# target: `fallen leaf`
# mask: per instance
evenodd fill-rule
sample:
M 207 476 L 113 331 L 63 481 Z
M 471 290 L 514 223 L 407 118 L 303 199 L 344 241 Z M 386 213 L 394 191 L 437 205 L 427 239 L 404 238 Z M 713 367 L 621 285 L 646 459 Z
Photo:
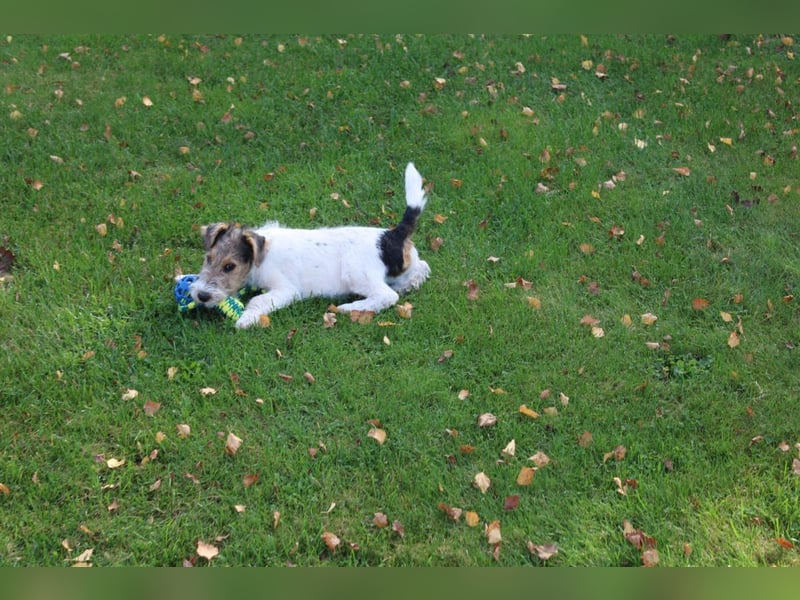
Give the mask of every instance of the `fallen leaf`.
M 466 511 L 464 517 L 465 515 L 465 522 L 469 527 L 473 527 L 477 526 L 480 522 L 480 517 L 476 512 L 472 511 Z
M 641 323 L 647 326 L 654 324 L 658 320 L 657 316 L 651 313 L 646 313 L 641 315 Z
M 446 350 L 441 354 L 437 360 L 438 363 L 440 364 L 451 358 L 454 354 L 453 350 Z
M 604 454 L 603 461 L 604 463 L 611 458 L 613 458 L 618 461 L 624 460 L 627 451 L 625 445 L 619 445 L 613 450 Z
M 380 529 L 384 528 L 388 526 L 388 517 L 384 513 L 380 512 L 375 512 L 374 516 L 372 521 L 374 525 Z
M 149 400 L 144 403 L 143 410 L 146 415 L 151 417 L 160 410 L 161 404 L 157 402 L 149 401 Z
M 521 468 L 516 480 L 517 485 L 522 486 L 528 486 L 532 483 L 536 470 L 535 468 L 525 466 Z
M 506 456 L 513 457 L 515 454 L 515 441 L 516 440 L 512 439 L 501 452 L 501 454 Z
M 578 445 L 585 448 L 592 444 L 593 438 L 592 433 L 586 431 L 579 437 L 578 441 Z
M 349 313 L 351 322 L 354 322 L 359 324 L 364 325 L 371 323 L 375 315 L 375 311 L 366 311 L 354 310 Z
M 120 467 L 124 465 L 126 461 L 125 460 L 125 459 L 120 460 L 113 458 L 109 458 L 106 462 L 108 468 L 111 469 L 115 469 Z
M 479 427 L 486 427 L 495 425 L 497 421 L 497 417 L 491 413 L 484 413 L 479 416 L 477 423 Z
M 732 322 L 733 320 L 733 316 L 729 313 L 724 311 L 720 311 L 720 315 L 721 319 L 725 322 Z
M 386 437 L 386 432 L 382 429 L 374 427 L 368 432 L 367 436 L 377 441 L 381 445 L 385 443 Z
M 392 522 L 392 531 L 394 532 L 402 538 L 403 538 L 405 533 L 403 524 L 400 521 L 396 520 Z
M 485 532 L 489 545 L 494 545 L 499 544 L 502 540 L 500 525 L 499 520 L 495 520 L 485 526 Z
M 230 455 L 235 455 L 239 449 L 243 440 L 231 432 L 228 433 L 225 444 L 225 452 Z
M 519 413 L 523 414 L 533 419 L 537 419 L 541 415 L 535 411 L 529 408 L 523 403 L 518 409 Z
M 148 96 L 144 96 L 142 99 L 142 102 L 144 106 L 149 107 L 153 106 L 153 102 L 152 101 Z
M 479 288 L 477 284 L 474 280 L 471 280 L 464 282 L 463 286 L 467 287 L 467 299 L 473 301 L 477 300 L 479 295 Z
M 413 305 L 408 302 L 403 303 L 405 304 L 395 306 L 398 315 L 402 318 L 410 319 L 412 317 Z
M 691 171 L 689 167 L 675 167 L 677 168 L 673 168 L 673 171 L 682 176 L 688 177 L 691 173 Z
M 514 510 L 518 508 L 520 499 L 519 495 L 510 495 L 505 498 L 503 507 L 505 511 L 510 511 Z
M 93 548 L 89 548 L 73 559 L 72 560 L 76 562 L 84 563 L 88 563 L 91 559 L 94 550 Z
M 325 312 L 323 316 L 323 326 L 326 328 L 333 328 L 337 321 L 335 313 L 331 312 Z
M 242 483 L 243 482 L 244 487 L 249 487 L 258 481 L 260 475 L 256 474 L 248 474 L 243 477 Z
M 217 390 L 213 388 L 209 387 L 205 387 L 200 389 L 200 393 L 205 396 L 211 395 L 215 395 L 217 392 Z
M 734 348 L 738 347 L 740 343 L 739 333 L 735 330 L 730 333 L 728 338 L 727 343 L 730 348 Z
M 528 460 L 533 462 L 538 469 L 550 463 L 550 459 L 544 452 L 538 451 L 532 456 Z
M 485 494 L 489 488 L 491 484 L 490 480 L 484 472 L 480 472 L 474 476 L 474 484 L 481 492 Z
M 528 296 L 527 295 L 526 300 L 531 307 L 537 310 L 541 309 L 542 304 L 540 299 L 538 297 L 532 296 Z
M 775 538 L 775 540 L 778 544 L 785 548 L 790 549 L 794 549 L 795 546 L 792 542 L 781 537 L 779 537 Z
M 127 389 L 125 393 L 122 394 L 121 399 L 124 400 L 131 400 L 136 398 L 139 394 L 138 390 L 132 389 Z
M 709 304 L 708 300 L 701 298 L 694 298 L 692 301 L 692 309 L 696 311 L 701 311 L 707 308 Z
M 556 543 L 541 545 L 534 544 L 530 541 L 527 541 L 527 548 L 531 554 L 536 554 L 540 560 L 547 561 L 558 553 L 558 547 Z
M 595 249 L 593 245 L 588 243 L 583 243 L 579 245 L 579 247 L 581 252 L 586 255 L 594 253 Z
M 0 483 L 0 491 L 4 496 L 8 496 L 10 493 L 10 488 L 6 485 L 4 483 Z
M 591 333 L 594 338 L 602 338 L 605 336 L 605 332 L 603 328 L 597 326 L 593 326 L 591 329 Z
M 462 513 L 462 508 L 452 507 L 442 502 L 438 503 L 438 508 L 454 521 L 458 521 Z
M 184 439 L 188 437 L 191 432 L 191 427 L 187 424 L 177 424 L 176 427 L 177 434 L 179 438 Z
M 642 562 L 644 567 L 655 567 L 659 562 L 659 556 L 658 551 L 654 548 L 649 548 L 642 553 Z
M 580 323 L 582 325 L 594 326 L 600 323 L 600 320 L 591 315 L 587 314 L 581 318 Z
M 794 458 L 792 464 L 792 472 L 796 475 L 800 476 L 800 459 L 796 458 Z
M 210 561 L 219 554 L 219 549 L 215 546 L 198 539 L 197 544 L 196 551 L 197 555 Z
M 459 400 L 465 400 L 470 396 L 470 392 L 465 389 L 461 389 L 463 390 L 460 390 L 457 396 Z

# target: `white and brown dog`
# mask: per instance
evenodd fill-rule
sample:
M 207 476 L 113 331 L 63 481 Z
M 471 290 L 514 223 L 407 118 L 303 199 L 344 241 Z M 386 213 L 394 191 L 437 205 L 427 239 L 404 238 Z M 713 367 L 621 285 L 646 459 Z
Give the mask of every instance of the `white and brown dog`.
M 267 290 L 249 301 L 235 326 L 246 328 L 259 322 L 259 318 L 303 298 L 358 296 L 362 299 L 339 305 L 338 311 L 380 311 L 395 304 L 401 294 L 419 287 L 431 273 L 427 262 L 419 259 L 417 251 L 410 239 L 426 201 L 422 177 L 410 162 L 405 171 L 406 210 L 399 224 L 392 229 L 352 226 L 315 229 L 292 229 L 269 223 L 257 229 L 246 228 L 230 223 L 217 223 L 202 228 L 206 252 L 205 262 L 197 280 L 191 285 L 190 292 L 197 304 L 211 307 L 246 286 Z

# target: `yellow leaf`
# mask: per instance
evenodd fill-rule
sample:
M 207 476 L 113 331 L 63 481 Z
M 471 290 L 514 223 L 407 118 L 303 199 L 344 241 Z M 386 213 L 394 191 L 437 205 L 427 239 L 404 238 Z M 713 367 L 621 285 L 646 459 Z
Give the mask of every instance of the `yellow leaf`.
M 7 496 L 10 494 L 10 490 L 8 486 L 2 483 L 0 483 L 0 491 L 3 495 Z
M 629 314 L 624 314 L 622 318 L 621 319 L 622 324 L 627 327 L 630 327 L 632 324 L 632 320 Z
M 520 471 L 517 477 L 516 481 L 517 485 L 522 486 L 528 486 L 532 483 L 536 470 L 535 468 L 531 467 L 523 466 Z
M 145 96 L 142 98 L 142 102 L 144 106 L 149 107 L 153 106 L 153 103 L 149 96 Z
M 688 177 L 691 173 L 690 168 L 688 167 L 675 167 L 677 168 L 673 168 L 673 171 L 682 176 Z
M 479 516 L 476 512 L 470 511 L 466 511 L 464 514 L 466 523 L 469 527 L 473 527 L 477 526 L 480 522 Z
M 720 315 L 721 319 L 725 322 L 732 322 L 733 320 L 733 316 L 729 313 L 724 311 L 720 311 Z
M 178 424 L 176 426 L 177 434 L 179 438 L 184 439 L 190 435 L 191 431 L 189 424 Z
M 719 140 L 720 142 L 729 146 L 732 146 L 732 138 L 728 137 L 720 137 Z
M 529 408 L 525 404 L 521 404 L 519 408 L 519 412 L 533 419 L 537 419 L 540 415 L 535 411 Z
M 533 308 L 537 310 L 541 309 L 541 305 L 542 305 L 541 301 L 538 297 L 532 296 L 527 296 L 526 299 L 529 305 Z

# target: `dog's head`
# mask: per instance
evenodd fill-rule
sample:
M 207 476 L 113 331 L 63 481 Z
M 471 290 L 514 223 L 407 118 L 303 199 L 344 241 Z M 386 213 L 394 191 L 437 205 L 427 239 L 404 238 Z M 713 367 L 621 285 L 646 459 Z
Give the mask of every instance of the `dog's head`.
M 215 223 L 201 228 L 206 254 L 204 264 L 198 278 L 190 287 L 192 296 L 198 303 L 213 307 L 228 296 L 234 294 L 244 286 L 251 269 L 260 266 L 267 251 L 268 243 L 265 238 L 252 230 L 244 228 L 237 224 L 227 223 Z

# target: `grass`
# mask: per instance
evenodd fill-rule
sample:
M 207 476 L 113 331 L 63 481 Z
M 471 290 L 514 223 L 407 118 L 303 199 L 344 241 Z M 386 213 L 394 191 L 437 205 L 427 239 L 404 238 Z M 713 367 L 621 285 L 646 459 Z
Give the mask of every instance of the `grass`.
M 154 36 L 4 37 L 0 44 L 2 150 L 0 244 L 15 257 L 0 294 L 0 439 L 0 565 L 69 565 L 89 548 L 93 565 L 206 565 L 196 552 L 198 539 L 218 547 L 215 565 L 489 565 L 614 566 L 642 564 L 642 552 L 622 534 L 625 520 L 655 540 L 660 566 L 797 565 L 800 524 L 797 429 L 800 261 L 795 46 L 782 36 L 271 36 Z M 322 325 L 328 300 L 308 300 L 273 314 L 270 328 L 240 332 L 213 313 L 181 318 L 172 299 L 173 275 L 198 271 L 202 258 L 198 225 L 229 218 L 253 225 L 273 218 L 292 226 L 394 223 L 402 210 L 402 167 L 411 159 L 434 187 L 415 239 L 434 276 L 408 299 L 415 307 L 410 320 L 388 311 L 363 326 L 342 316 L 331 330 Z M 550 457 L 529 486 L 516 485 L 517 474 L 537 450 Z M 451 520 L 440 504 L 478 513 L 479 526 Z M 557 543 L 560 552 L 546 562 L 529 552 L 527 543 Z M 502 527 L 499 550 L 489 544 L 483 527 L 497 519 Z M 497 416 L 497 425 L 479 429 L 476 418 L 487 411 Z M 598 319 L 603 338 L 579 322 L 586 314 Z M 243 440 L 236 454 L 225 453 L 228 432 Z M 369 436 L 375 419 L 388 436 L 383 445 Z M 479 471 L 492 481 L 486 494 L 472 485 Z M 325 545 L 323 531 L 343 540 L 334 552 Z M 507 496 L 520 496 L 516 510 L 503 510 Z M 519 413 L 521 403 L 541 414 L 536 420 Z M 376 527 L 374 513 L 386 514 L 390 527 Z M 192 427 L 188 438 L 177 436 L 178 423 Z M 639 320 L 647 312 L 659 316 L 649 327 Z M 624 458 L 603 458 L 622 445 Z M 514 439 L 515 456 L 500 454 Z

